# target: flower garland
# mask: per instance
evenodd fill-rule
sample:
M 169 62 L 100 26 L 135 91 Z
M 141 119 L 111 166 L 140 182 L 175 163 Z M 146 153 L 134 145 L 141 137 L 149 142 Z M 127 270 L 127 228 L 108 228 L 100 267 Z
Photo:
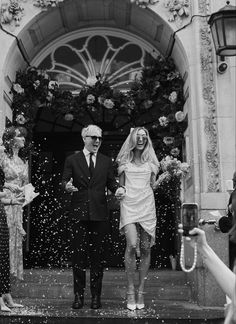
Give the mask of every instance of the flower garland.
M 30 67 L 23 71 L 17 71 L 15 82 L 13 82 L 11 91 L 13 95 L 12 107 L 13 113 L 13 124 L 23 126 L 31 132 L 34 125 L 36 118 L 39 109 L 48 109 L 56 115 L 63 116 L 68 123 L 74 120 L 82 120 L 86 114 L 93 116 L 93 120 L 99 121 L 101 117 L 106 114 L 113 117 L 122 115 L 130 123 L 131 127 L 135 126 L 144 125 L 150 129 L 154 134 L 158 134 L 159 140 L 168 148 L 168 152 L 173 148 L 178 146 L 182 143 L 183 133 L 187 126 L 186 114 L 183 111 L 184 100 L 183 93 L 183 81 L 171 58 L 165 59 L 158 57 L 150 63 L 145 66 L 136 77 L 132 87 L 129 91 L 125 92 L 112 88 L 104 76 L 89 77 L 79 93 L 74 94 L 70 91 L 61 89 L 59 85 L 56 81 L 50 79 L 48 72 L 40 70 L 34 67 Z

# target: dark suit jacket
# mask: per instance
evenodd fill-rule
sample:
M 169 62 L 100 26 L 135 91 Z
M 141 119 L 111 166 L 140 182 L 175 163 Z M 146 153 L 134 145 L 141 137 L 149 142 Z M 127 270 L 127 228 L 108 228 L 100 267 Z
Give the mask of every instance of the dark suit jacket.
M 91 179 L 86 159 L 82 151 L 76 153 L 66 158 L 62 179 L 63 187 L 72 177 L 73 181 L 73 185 L 78 188 L 78 192 L 73 192 L 71 203 L 71 211 L 74 218 L 80 220 L 102 221 L 108 219 L 107 201 L 105 193 L 106 186 L 113 194 L 119 186 L 115 178 L 112 164 L 112 160 L 108 157 L 98 152 L 96 159 L 96 163 L 92 178 Z

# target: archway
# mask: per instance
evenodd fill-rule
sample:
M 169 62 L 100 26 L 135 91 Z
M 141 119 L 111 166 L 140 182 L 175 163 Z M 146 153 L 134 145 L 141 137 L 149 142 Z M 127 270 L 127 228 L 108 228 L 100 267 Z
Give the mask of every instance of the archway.
M 114 22 L 110 21 L 112 14 L 109 10 L 109 14 L 96 10 L 94 1 L 89 1 L 83 4 L 86 8 L 88 14 L 93 16 L 90 23 L 96 27 L 96 32 L 91 28 L 87 28 L 86 32 L 101 39 L 101 34 L 103 30 L 113 30 L 113 38 L 118 35 L 125 35 L 126 38 L 135 39 L 137 44 L 142 45 L 141 48 L 145 49 L 147 54 L 151 56 L 157 56 L 160 48 L 160 53 L 166 53 L 168 46 L 168 41 L 171 35 L 171 30 L 168 25 L 164 23 L 162 19 L 150 11 L 145 12 L 138 8 L 129 7 L 126 1 L 121 1 L 119 5 L 117 2 L 109 1 L 109 5 L 113 5 L 116 9 L 120 8 L 120 14 L 115 16 L 116 28 L 114 28 Z M 74 14 L 72 2 L 66 2 L 65 7 L 63 6 L 52 11 L 47 16 L 41 15 L 41 19 L 32 22 L 27 31 L 26 30 L 19 35 L 23 41 L 27 34 L 30 34 L 31 40 L 34 40 L 34 46 L 26 49 L 31 59 L 31 64 L 41 67 L 42 59 L 42 51 L 44 51 L 43 56 L 45 61 L 53 46 L 69 39 L 73 35 L 80 33 L 86 37 L 83 27 L 87 25 L 87 21 L 81 22 L 78 30 L 76 30 L 78 22 L 73 20 Z M 67 124 L 62 118 L 51 119 L 51 115 L 42 110 L 38 116 L 38 122 L 35 128 L 35 141 L 41 144 L 42 149 L 48 153 L 39 157 L 49 161 L 46 172 L 50 183 L 57 182 L 56 186 L 58 187 L 59 178 L 52 176 L 54 173 L 59 175 L 61 171 L 56 168 L 61 165 L 65 156 L 57 156 L 55 160 L 55 154 L 49 154 L 52 145 L 55 149 L 55 143 L 59 143 L 58 151 L 67 151 L 66 155 L 71 151 L 81 149 L 81 144 L 79 141 L 79 133 L 82 125 L 87 123 L 85 120 L 80 123 L 75 123 Z M 117 138 L 117 133 L 113 134 L 112 145 L 107 141 L 107 147 L 104 142 L 104 151 L 113 152 L 114 155 L 131 125 L 129 121 L 122 129 L 121 136 Z M 55 23 L 59 26 L 63 25 L 64 27 L 58 31 L 53 40 L 52 35 L 48 34 L 49 27 L 44 35 L 43 40 L 40 42 L 37 36 L 36 27 L 41 30 L 46 27 L 53 18 Z M 144 35 L 144 31 L 138 14 L 142 12 L 142 16 L 150 19 L 154 17 L 153 24 L 155 25 L 157 34 L 153 37 L 149 34 Z M 69 25 L 69 31 L 66 36 L 59 36 L 63 33 L 66 23 L 65 16 L 70 13 L 74 25 Z M 62 71 L 57 71 L 61 76 L 61 83 L 68 87 L 68 80 L 64 76 L 71 77 L 67 70 L 63 76 Z M 107 134 L 111 134 L 110 123 L 103 120 L 99 122 L 107 132 Z M 121 18 L 131 17 L 135 10 L 135 17 L 131 24 L 127 22 L 121 22 Z M 43 215 L 46 207 L 50 209 L 50 202 L 44 204 L 43 209 L 35 215 Z M 77 132 L 78 146 L 71 139 Z M 45 239 L 50 236 L 50 225 L 45 234 Z M 103 18 L 102 24 L 98 23 L 96 18 L 101 18 L 101 14 Z M 168 37 L 163 39 L 163 29 Z M 66 135 L 61 131 L 67 127 Z M 152 118 L 149 121 L 150 125 L 153 121 Z M 105 28 L 100 25 L 110 26 Z M 120 83 L 121 87 L 126 83 Z M 113 149 L 115 143 L 116 149 Z M 36 51 L 39 53 L 35 56 Z M 137 27 L 134 32 L 134 27 Z M 58 224 L 54 223 L 55 227 Z M 127 8 L 129 9 L 127 14 Z

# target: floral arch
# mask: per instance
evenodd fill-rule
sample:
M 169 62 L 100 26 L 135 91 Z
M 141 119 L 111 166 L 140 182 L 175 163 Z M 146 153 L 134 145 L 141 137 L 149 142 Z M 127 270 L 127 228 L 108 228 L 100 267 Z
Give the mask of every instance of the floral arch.
M 142 125 L 147 127 L 158 142 L 158 146 L 181 146 L 186 123 L 186 115 L 183 111 L 184 102 L 183 89 L 183 80 L 172 59 L 165 59 L 150 45 L 135 36 L 101 28 L 97 30 L 92 29 L 78 33 L 74 33 L 59 40 L 47 48 L 34 59 L 33 64 L 37 67 L 30 67 L 24 71 L 18 71 L 12 88 L 13 94 L 13 110 L 15 122 L 23 124 L 30 129 L 39 130 L 45 129 L 50 131 L 50 125 L 57 125 L 66 132 L 79 131 L 84 124 L 97 123 L 106 131 L 114 131 L 121 136 L 125 136 L 133 126 Z

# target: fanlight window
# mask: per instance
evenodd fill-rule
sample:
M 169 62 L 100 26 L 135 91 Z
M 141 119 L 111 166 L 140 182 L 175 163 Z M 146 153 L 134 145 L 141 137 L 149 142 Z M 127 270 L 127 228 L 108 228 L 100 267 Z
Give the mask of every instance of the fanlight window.
M 94 79 L 99 74 L 107 79 L 112 87 L 118 90 L 123 91 L 130 89 L 132 83 L 138 75 L 142 67 L 151 59 L 151 55 L 139 44 L 131 40 L 109 35 L 88 35 L 73 40 L 69 40 L 65 43 L 57 44 L 51 52 L 42 61 L 37 67 L 47 70 L 53 80 L 57 80 L 62 88 L 70 90 L 76 93 L 79 92 L 83 85 Z

